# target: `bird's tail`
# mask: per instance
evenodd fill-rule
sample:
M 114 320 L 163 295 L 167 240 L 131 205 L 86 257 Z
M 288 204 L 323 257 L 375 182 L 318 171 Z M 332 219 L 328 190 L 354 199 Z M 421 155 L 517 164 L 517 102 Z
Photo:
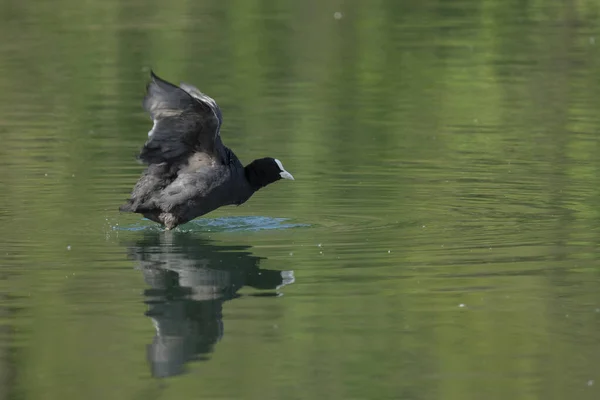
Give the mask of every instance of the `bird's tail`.
M 144 202 L 142 202 L 137 198 L 135 197 L 128 200 L 128 202 L 124 204 L 119 207 L 119 211 L 124 212 L 142 213 L 151 211 L 155 209 L 155 204 L 152 200 Z
M 135 212 L 133 204 L 131 201 L 130 201 L 125 204 L 124 204 L 119 207 L 119 211 L 124 212 Z

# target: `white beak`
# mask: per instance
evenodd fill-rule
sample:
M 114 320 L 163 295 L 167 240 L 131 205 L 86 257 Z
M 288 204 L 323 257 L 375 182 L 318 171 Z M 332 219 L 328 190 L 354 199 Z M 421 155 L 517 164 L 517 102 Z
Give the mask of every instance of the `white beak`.
M 294 180 L 294 178 L 289 172 L 285 171 L 281 172 L 280 173 L 281 178 L 285 179 Z
M 284 179 L 294 180 L 294 178 L 290 173 L 285 170 L 281 162 L 277 159 L 275 159 L 275 161 L 281 171 L 280 173 L 280 177 Z

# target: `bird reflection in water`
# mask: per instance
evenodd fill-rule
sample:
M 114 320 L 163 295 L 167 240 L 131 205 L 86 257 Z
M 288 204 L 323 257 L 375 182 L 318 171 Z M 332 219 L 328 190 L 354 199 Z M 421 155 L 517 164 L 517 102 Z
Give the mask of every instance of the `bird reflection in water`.
M 252 255 L 249 251 L 250 246 L 237 246 L 217 245 L 195 234 L 174 232 L 149 232 L 128 248 L 128 255 L 137 262 L 136 268 L 140 269 L 149 288 L 144 291 L 145 303 L 149 306 L 146 315 L 152 319 L 156 332 L 154 339 L 146 351 L 154 377 L 166 377 L 184 373 L 186 362 L 208 359 L 208 355 L 223 335 L 222 306 L 225 301 L 238 297 L 237 291 L 244 286 L 250 286 L 258 289 L 275 290 L 275 296 L 281 287 L 294 282 L 293 271 L 260 270 L 259 263 L 263 258 Z

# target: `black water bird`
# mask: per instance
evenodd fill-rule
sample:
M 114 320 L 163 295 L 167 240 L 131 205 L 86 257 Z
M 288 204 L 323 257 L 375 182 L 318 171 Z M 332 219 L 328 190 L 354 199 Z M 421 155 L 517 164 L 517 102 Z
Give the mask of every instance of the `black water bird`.
M 258 190 L 280 179 L 294 179 L 279 160 L 268 157 L 255 160 L 244 167 L 234 153 L 221 142 L 220 132 L 222 113 L 216 102 L 193 86 L 183 83 L 178 87 L 160 78 L 152 72 L 143 105 L 155 124 L 148 134 L 148 138 L 138 157 L 147 167 L 136 184 L 127 203 L 120 207 L 120 211 L 139 213 L 151 220 L 160 223 L 170 230 L 177 226 L 225 205 L 239 205 L 245 202 Z

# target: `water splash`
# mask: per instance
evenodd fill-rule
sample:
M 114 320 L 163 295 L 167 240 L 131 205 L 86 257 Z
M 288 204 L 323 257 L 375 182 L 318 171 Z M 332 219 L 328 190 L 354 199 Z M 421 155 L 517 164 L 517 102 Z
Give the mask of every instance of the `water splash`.
M 248 231 L 279 230 L 306 227 L 310 226 L 309 224 L 293 223 L 287 218 L 277 218 L 257 216 L 244 216 L 242 217 L 225 217 L 210 219 L 203 218 L 191 221 L 183 225 L 177 227 L 174 231 L 183 232 L 231 232 Z M 111 229 L 119 231 L 161 231 L 165 229 L 157 224 L 144 218 L 140 223 L 124 226 L 115 225 Z

